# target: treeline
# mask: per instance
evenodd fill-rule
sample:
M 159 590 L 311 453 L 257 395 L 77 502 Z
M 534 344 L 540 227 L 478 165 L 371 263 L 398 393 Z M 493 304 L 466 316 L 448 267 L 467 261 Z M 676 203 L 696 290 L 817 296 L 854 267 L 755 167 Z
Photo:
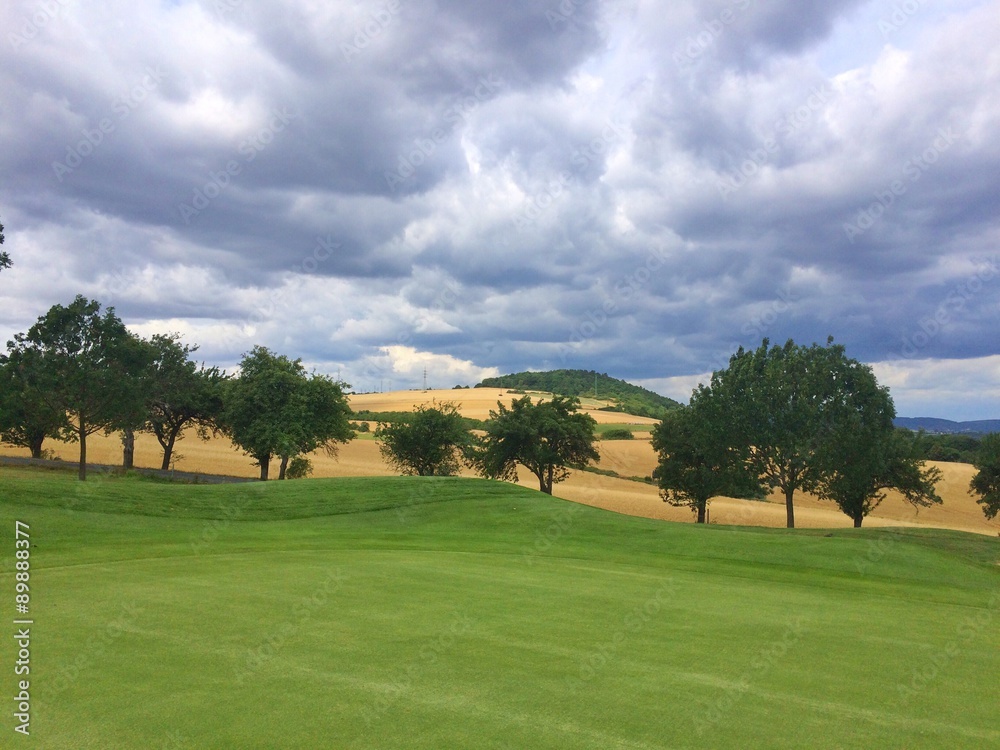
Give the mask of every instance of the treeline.
M 309 474 L 310 466 L 304 455 L 321 448 L 331 452 L 354 436 L 349 423 L 350 410 L 341 384 L 323 375 L 307 373 L 300 362 L 257 346 L 243 357 L 236 378 L 191 359 L 197 348 L 181 343 L 177 335 L 157 334 L 146 340 L 128 331 L 111 307 L 103 312 L 99 303 L 78 295 L 69 306 L 55 305 L 25 333 L 16 334 L 0 357 L 0 441 L 29 449 L 33 457 L 42 457 L 45 439 L 79 443 L 79 479 L 86 479 L 87 437 L 98 432 L 122 435 L 124 469 L 132 467 L 136 432 L 154 433 L 163 451 L 161 468 L 170 469 L 174 448 L 187 429 L 194 428 L 202 438 L 221 433 L 227 436 L 260 466 L 260 479 L 268 479 L 271 459 L 280 460 L 280 476 Z
M 563 369 L 543 372 L 524 372 L 485 379 L 474 387 L 543 391 L 571 397 L 594 397 L 616 401 L 614 406 L 605 407 L 606 410 L 660 419 L 679 406 L 678 402 L 644 388 L 592 370 Z
M 922 459 L 927 460 L 950 462 L 957 462 L 974 464 L 982 445 L 982 437 L 958 434 L 934 434 L 920 433 L 920 438 L 916 443 L 918 456 Z M 896 428 L 910 432 L 904 428 Z

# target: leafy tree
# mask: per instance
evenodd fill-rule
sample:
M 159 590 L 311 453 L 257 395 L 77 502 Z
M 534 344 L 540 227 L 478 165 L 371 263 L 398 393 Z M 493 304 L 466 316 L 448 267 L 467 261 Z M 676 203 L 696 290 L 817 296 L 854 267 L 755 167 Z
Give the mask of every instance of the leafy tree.
M 223 390 L 223 410 L 220 427 L 260 466 L 260 480 L 268 479 L 270 461 L 275 455 L 281 458 L 280 480 L 284 478 L 288 462 L 296 456 L 322 448 L 332 455 L 336 453 L 336 444 L 353 438 L 348 419 L 350 409 L 339 384 L 324 376 L 307 375 L 300 361 L 274 354 L 264 347 L 257 346 L 242 359 L 240 376 L 227 381 Z
M 175 444 L 181 439 L 186 428 L 196 426 L 202 439 L 208 438 L 208 430 L 217 429 L 217 419 L 222 411 L 222 386 L 225 376 L 215 367 L 198 366 L 189 356 L 198 348 L 181 344 L 177 335 L 156 334 L 148 341 L 153 356 L 148 374 L 147 409 L 147 427 L 156 437 L 163 450 L 161 469 L 169 470 Z
M 8 254 L 4 251 L 0 251 L 0 270 L 11 267 L 12 262 Z M 4 244 L 4 233 L 3 235 L 4 228 L 1 222 L 0 225 L 0 245 Z
M 842 420 L 837 430 L 823 446 L 818 460 L 824 464 L 824 475 L 816 492 L 821 498 L 833 500 L 843 512 L 852 519 L 855 528 L 861 528 L 863 520 L 885 499 L 885 490 L 894 489 L 900 492 L 905 500 L 916 507 L 925 507 L 943 502 L 934 487 L 942 475 L 938 468 L 922 465 L 920 437 L 907 430 L 897 430 L 892 427 L 893 406 L 887 393 L 879 404 L 865 412 L 859 410 Z
M 781 490 L 785 498 L 787 527 L 794 528 L 794 493 L 799 490 L 813 492 L 819 490 L 826 468 L 817 458 L 819 450 L 838 428 L 838 421 L 854 410 L 867 410 L 878 405 L 854 393 L 864 381 L 875 382 L 871 370 L 857 361 L 846 357 L 843 347 L 828 340 L 826 346 L 797 346 L 790 340 L 783 346 L 771 346 L 765 338 L 760 347 L 753 351 L 739 350 L 731 357 L 728 369 L 713 373 L 710 386 L 701 385 L 692 396 L 692 406 L 705 402 L 712 406 L 705 411 L 718 420 L 716 434 L 724 436 L 726 446 L 741 453 L 740 463 L 749 480 L 758 481 L 763 487 Z
M 27 334 L 19 333 L 8 345 L 12 357 L 26 357 L 32 360 L 26 382 L 52 412 L 66 414 L 72 430 L 80 444 L 79 479 L 86 480 L 87 436 L 98 431 L 112 429 L 131 413 L 136 395 L 134 384 L 142 368 L 143 352 L 111 307 L 101 314 L 99 303 L 78 295 L 69 306 L 55 305 L 30 328 Z
M 550 400 L 532 403 L 528 395 L 512 402 L 510 409 L 498 401 L 498 411 L 492 411 L 485 427 L 486 434 L 469 454 L 471 462 L 484 477 L 517 482 L 517 464 L 523 465 L 537 477 L 541 492 L 551 494 L 554 483 L 562 481 L 568 476 L 567 466 L 582 465 L 599 459 L 599 454 L 594 445 L 596 423 L 592 416 L 576 412 L 580 402 L 577 398 L 556 396 Z
M 977 471 L 970 483 L 970 491 L 979 496 L 978 502 L 983 508 L 984 515 L 990 520 L 994 519 L 1000 512 L 1000 433 L 992 433 L 984 437 L 982 441 L 974 463 Z
M 38 376 L 30 371 L 40 361 L 35 352 L 14 350 L 8 355 L 0 357 L 0 441 L 29 449 L 33 458 L 41 458 L 43 442 L 48 438 L 62 440 L 72 436 L 66 431 L 69 426 L 65 413 L 53 409 L 31 383 L 38 380 Z
M 706 405 L 702 404 L 696 407 L 682 407 L 669 413 L 654 429 L 652 435 L 652 446 L 658 454 L 659 462 L 653 473 L 664 501 L 678 507 L 689 506 L 695 514 L 697 523 L 705 523 L 707 509 L 710 499 L 717 496 L 751 497 L 759 494 L 759 485 L 736 467 L 741 466 L 738 459 L 717 432 L 722 426 L 721 422 L 709 418 Z
M 460 465 L 460 458 L 471 442 L 471 436 L 455 403 L 446 402 L 438 405 L 420 405 L 405 422 L 380 423 L 375 435 L 382 456 L 393 467 L 405 475 L 432 476 L 449 476 L 457 473 Z

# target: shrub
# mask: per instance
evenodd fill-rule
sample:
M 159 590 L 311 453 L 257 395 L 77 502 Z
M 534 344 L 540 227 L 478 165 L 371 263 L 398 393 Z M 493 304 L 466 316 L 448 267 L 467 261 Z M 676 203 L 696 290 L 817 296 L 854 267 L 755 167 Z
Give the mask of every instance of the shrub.
M 630 430 L 622 428 L 617 428 L 606 431 L 601 437 L 604 440 L 630 440 L 634 439 L 634 435 Z

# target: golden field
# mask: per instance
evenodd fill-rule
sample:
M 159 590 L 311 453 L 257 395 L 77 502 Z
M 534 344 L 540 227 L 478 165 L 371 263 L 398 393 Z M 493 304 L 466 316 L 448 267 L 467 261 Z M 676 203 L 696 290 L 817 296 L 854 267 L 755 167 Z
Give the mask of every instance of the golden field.
M 992 535 L 1000 534 L 1000 522 L 988 522 L 967 488 L 975 469 L 967 464 L 935 462 L 944 475 L 937 488 L 944 505 L 916 510 L 893 492 L 865 522 L 865 526 L 922 526 L 952 529 Z M 693 522 L 693 514 L 687 508 L 677 508 L 662 502 L 657 489 L 649 484 L 573 470 L 566 481 L 557 485 L 553 494 L 561 498 L 625 514 L 675 521 Z M 414 391 L 350 396 L 351 408 L 378 411 L 404 411 L 431 400 L 456 402 L 465 416 L 484 419 L 499 399 L 509 400 L 520 396 L 488 389 Z M 176 444 L 174 469 L 184 471 L 256 478 L 260 472 L 246 455 L 223 437 L 202 441 L 192 433 Z M 341 446 L 335 459 L 321 453 L 310 456 L 314 469 L 313 477 L 384 476 L 396 473 L 382 460 L 377 443 L 368 434 Z M 765 503 L 718 497 L 710 504 L 711 523 L 779 527 L 785 526 L 784 499 L 774 492 Z M 596 467 L 614 471 L 624 477 L 650 475 L 657 462 L 648 434 L 637 433 L 632 441 L 599 441 L 601 458 Z M 851 520 L 832 504 L 803 493 L 796 494 L 796 523 L 798 527 L 825 528 L 851 527 Z M 118 437 L 95 435 L 88 438 L 88 458 L 92 463 L 117 464 L 121 462 L 121 445 Z M 140 467 L 159 468 L 162 452 L 153 435 L 137 435 L 135 462 Z M 652 424 L 657 420 L 595 410 L 592 405 L 587 411 L 602 423 Z M 79 446 L 46 441 L 46 446 L 66 461 L 76 461 Z M 537 489 L 536 479 L 524 469 L 519 469 L 520 484 Z M 28 451 L 0 445 L 1 455 L 26 456 Z M 277 460 L 271 466 L 272 477 L 277 475 Z

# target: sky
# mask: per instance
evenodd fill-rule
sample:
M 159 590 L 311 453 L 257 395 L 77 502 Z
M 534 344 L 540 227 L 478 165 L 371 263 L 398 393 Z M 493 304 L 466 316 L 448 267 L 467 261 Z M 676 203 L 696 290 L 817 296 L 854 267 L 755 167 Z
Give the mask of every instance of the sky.
M 728 0 L 614 1 L 327 0 L 6 0 L 0 14 L 0 215 L 14 267 L 0 273 L 0 342 L 27 328 L 51 306 L 84 295 L 114 310 L 138 334 L 178 333 L 206 363 L 231 368 L 258 343 L 365 391 L 422 387 L 450 387 L 503 373 L 564 368 L 598 370 L 682 400 L 737 350 L 771 342 L 824 343 L 830 335 L 890 387 L 899 415 L 970 419 L 1000 418 L 1000 0 Z

